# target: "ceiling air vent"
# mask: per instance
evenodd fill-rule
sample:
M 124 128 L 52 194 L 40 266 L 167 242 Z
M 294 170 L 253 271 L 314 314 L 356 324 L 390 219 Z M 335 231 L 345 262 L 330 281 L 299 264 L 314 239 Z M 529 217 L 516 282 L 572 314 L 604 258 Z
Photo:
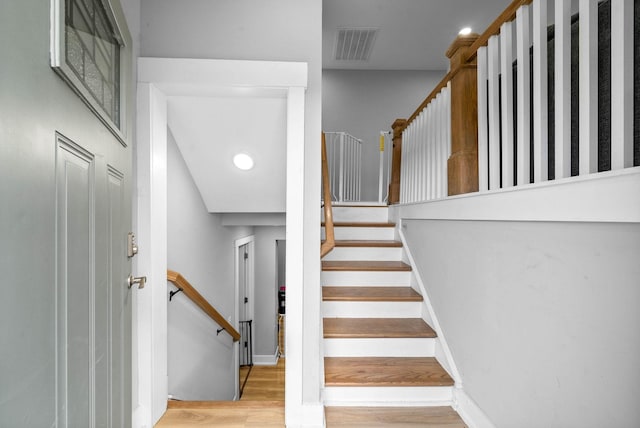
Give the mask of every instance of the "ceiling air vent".
M 371 53 L 378 29 L 376 28 L 338 28 L 337 39 L 335 53 L 335 60 L 358 61 L 368 61 Z

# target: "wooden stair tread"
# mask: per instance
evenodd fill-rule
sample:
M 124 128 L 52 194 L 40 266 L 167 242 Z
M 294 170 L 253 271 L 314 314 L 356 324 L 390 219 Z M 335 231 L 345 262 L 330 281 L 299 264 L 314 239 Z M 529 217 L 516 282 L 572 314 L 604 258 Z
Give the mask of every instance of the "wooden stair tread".
M 384 228 L 388 227 L 393 229 L 396 225 L 395 223 L 387 222 L 334 222 L 334 227 L 372 227 L 370 228 L 379 227 Z M 326 224 L 322 221 L 321 225 L 323 228 Z
M 420 318 L 324 318 L 323 322 L 324 338 L 433 338 L 437 337 L 435 331 L 430 327 Z
M 327 428 L 338 427 L 383 427 L 387 426 L 400 427 L 451 428 L 466 428 L 467 426 L 457 413 L 451 407 L 445 406 L 423 407 L 341 407 L 325 407 L 325 418 Z
M 417 301 L 423 301 L 423 297 L 411 287 L 391 287 L 377 286 L 373 287 L 359 286 L 324 286 L 322 289 L 323 300 L 326 301 Z
M 324 357 L 325 371 L 325 385 L 329 387 L 372 387 L 376 386 L 385 387 L 413 387 L 452 386 L 455 382 L 433 357 Z
M 192 401 L 172 400 L 168 400 L 168 404 L 167 408 L 172 409 L 214 409 L 227 408 L 240 409 L 261 408 L 284 407 L 284 401 L 252 401 L 248 400 L 226 401 Z
M 389 240 L 335 240 L 335 247 L 377 247 L 385 248 L 389 247 L 394 248 L 401 247 L 403 246 L 401 241 Z
M 345 261 L 339 260 L 341 261 L 322 261 L 322 270 L 327 271 L 411 271 L 411 266 L 401 261 L 365 261 L 359 260 Z

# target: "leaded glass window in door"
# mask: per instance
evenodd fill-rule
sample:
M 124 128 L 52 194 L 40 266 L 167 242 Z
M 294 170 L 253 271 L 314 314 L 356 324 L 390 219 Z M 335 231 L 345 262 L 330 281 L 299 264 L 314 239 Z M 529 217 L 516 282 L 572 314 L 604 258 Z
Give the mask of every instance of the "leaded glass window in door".
M 120 52 L 122 44 L 112 22 L 105 6 L 101 0 L 65 0 L 65 39 L 66 63 L 116 126 L 120 127 Z

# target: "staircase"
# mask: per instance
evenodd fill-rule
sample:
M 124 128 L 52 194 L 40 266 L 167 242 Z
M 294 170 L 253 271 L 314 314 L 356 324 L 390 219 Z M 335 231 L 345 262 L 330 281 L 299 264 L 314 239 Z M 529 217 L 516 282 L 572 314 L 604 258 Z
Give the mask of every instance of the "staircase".
M 402 243 L 395 238 L 395 225 L 388 222 L 388 207 L 340 206 L 333 208 L 336 247 L 322 259 L 324 359 L 324 400 L 327 427 L 350 426 L 387 426 L 466 427 L 452 407 L 454 381 L 435 357 L 437 334 L 423 319 L 423 297 L 410 285 L 415 283 L 412 277 L 411 266 L 403 261 Z

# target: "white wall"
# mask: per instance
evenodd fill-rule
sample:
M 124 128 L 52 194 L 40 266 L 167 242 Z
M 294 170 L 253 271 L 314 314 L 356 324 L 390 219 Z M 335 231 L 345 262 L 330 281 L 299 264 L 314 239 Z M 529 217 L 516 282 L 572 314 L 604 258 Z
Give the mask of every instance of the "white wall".
M 640 310 L 640 264 L 640 223 L 530 222 L 411 220 L 404 220 L 404 233 L 462 378 L 464 390 L 485 412 L 497 427 L 623 427 L 640 426 L 640 372 L 637 365 L 640 360 Z
M 171 133 L 168 131 L 167 176 L 168 268 L 181 273 L 221 314 L 234 324 L 234 249 L 233 244 L 236 239 L 253 234 L 253 229 L 248 227 L 225 227 L 221 225 L 221 215 L 208 213 Z M 237 363 L 234 358 L 232 340 L 225 331 L 216 336 L 216 329 L 220 327 L 209 318 L 181 292 L 168 303 L 168 361 L 169 393 L 178 399 L 193 400 L 232 400 L 235 392 L 234 370 Z
M 398 118 L 408 118 L 426 97 L 445 74 L 445 71 L 384 71 L 334 70 L 323 70 L 322 119 L 322 130 L 327 131 L 345 131 L 363 140 L 362 160 L 363 164 L 362 201 L 378 201 L 379 142 L 379 131 L 390 130 L 392 123 Z
M 274 356 L 277 348 L 277 309 L 278 305 L 277 296 L 278 287 L 277 268 L 277 255 L 276 240 L 285 239 L 286 228 L 282 227 L 255 227 L 255 297 L 254 354 L 262 356 Z

